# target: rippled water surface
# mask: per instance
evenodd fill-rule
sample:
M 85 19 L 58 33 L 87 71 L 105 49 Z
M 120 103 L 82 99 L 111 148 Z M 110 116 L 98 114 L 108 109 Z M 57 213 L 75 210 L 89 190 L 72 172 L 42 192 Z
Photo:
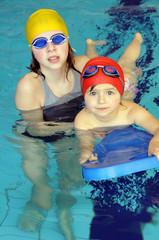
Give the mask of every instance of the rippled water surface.
M 15 109 L 14 96 L 16 87 L 19 79 L 28 72 L 26 66 L 30 65 L 31 55 L 25 39 L 25 24 L 30 14 L 40 8 L 49 8 L 54 9 L 62 15 L 68 27 L 71 45 L 77 50 L 77 54 L 84 54 L 85 48 L 85 39 L 90 38 L 97 40 L 106 39 L 107 44 L 97 48 L 99 54 L 117 60 L 132 39 L 135 32 L 141 32 L 144 40 L 140 57 L 137 62 L 137 66 L 142 68 L 143 74 L 142 78 L 138 85 L 139 91 L 135 101 L 148 109 L 153 115 L 159 119 L 159 64 L 159 5 L 157 0 L 146 1 L 142 0 L 135 1 L 127 0 L 97 1 L 90 0 L 84 1 L 78 0 L 66 1 L 50 0 L 40 1 L 0 0 L 0 59 L 1 70 L 0 93 L 0 174 L 1 178 L 0 185 L 0 240 L 11 240 L 33 239 L 48 240 L 55 239 L 59 240 L 88 239 L 109 239 L 114 240 L 119 239 L 150 240 L 148 239 L 158 240 L 159 228 L 159 222 L 158 205 L 159 201 L 158 182 L 158 169 L 132 175 L 109 181 L 87 183 L 83 180 L 80 167 L 78 163 L 79 152 L 77 140 L 73 130 L 70 134 L 66 133 L 63 137 L 57 136 L 57 140 L 50 142 L 39 139 L 29 138 L 15 132 L 16 121 L 20 119 L 19 112 Z M 23 131 L 23 125 L 19 124 L 19 131 Z

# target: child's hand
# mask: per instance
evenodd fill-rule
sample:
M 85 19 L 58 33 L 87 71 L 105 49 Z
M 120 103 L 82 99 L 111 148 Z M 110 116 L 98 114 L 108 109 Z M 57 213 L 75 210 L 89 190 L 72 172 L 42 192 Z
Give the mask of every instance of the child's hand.
M 109 132 L 95 131 L 93 131 L 94 137 L 98 138 L 102 140 L 103 140 Z
M 150 141 L 149 147 L 148 150 L 148 156 L 150 156 L 155 155 L 157 158 L 159 162 L 159 141 L 152 141 L 154 140 Z
M 88 160 L 91 161 L 97 161 L 98 159 L 98 157 L 96 153 L 95 155 L 89 150 L 85 150 L 83 151 L 82 152 L 79 160 L 80 162 L 80 164 L 82 164 L 88 161 Z

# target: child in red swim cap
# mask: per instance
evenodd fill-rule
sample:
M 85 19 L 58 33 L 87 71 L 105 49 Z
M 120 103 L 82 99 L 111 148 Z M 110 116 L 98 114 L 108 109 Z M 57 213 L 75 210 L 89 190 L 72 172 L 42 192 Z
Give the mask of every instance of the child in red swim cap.
M 113 60 L 109 58 L 103 57 L 98 57 L 88 61 L 85 66 L 82 72 L 80 82 L 85 101 L 85 106 L 78 114 L 75 119 L 74 125 L 77 130 L 83 130 L 81 131 L 77 131 L 79 137 L 81 149 L 81 153 L 80 162 L 81 164 L 89 160 L 97 160 L 97 156 L 93 156 L 94 140 L 94 131 L 97 132 L 101 131 L 104 133 L 114 129 L 114 127 L 120 128 L 135 124 L 143 128 L 151 134 L 154 135 L 149 145 L 148 154 L 151 155 L 156 155 L 159 161 L 159 121 L 154 117 L 145 109 L 134 102 L 122 99 L 125 84 L 124 75 L 122 70 L 118 63 Z

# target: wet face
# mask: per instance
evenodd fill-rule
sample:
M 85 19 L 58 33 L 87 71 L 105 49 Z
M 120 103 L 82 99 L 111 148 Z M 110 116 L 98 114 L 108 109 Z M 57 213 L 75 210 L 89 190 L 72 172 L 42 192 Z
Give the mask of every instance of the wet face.
M 113 116 L 117 112 L 121 99 L 121 97 L 119 93 L 115 87 L 113 85 L 109 84 L 99 84 L 101 85 L 96 85 L 91 91 L 91 86 L 87 91 L 85 96 L 85 100 L 86 106 L 89 112 L 93 114 L 95 116 L 99 118 Z
M 50 69 L 53 70 L 57 70 L 63 68 L 61 67 L 66 67 L 66 63 L 68 55 L 68 39 L 66 39 L 66 41 L 60 45 L 55 45 L 51 42 L 48 42 L 46 46 L 44 48 L 38 49 L 32 47 L 32 51 L 37 61 L 39 62 L 41 71 L 45 74 L 46 71 Z M 35 37 L 34 39 L 41 37 L 44 37 L 50 40 L 50 38 L 54 35 L 58 33 L 63 33 L 60 31 L 49 31 L 40 34 Z

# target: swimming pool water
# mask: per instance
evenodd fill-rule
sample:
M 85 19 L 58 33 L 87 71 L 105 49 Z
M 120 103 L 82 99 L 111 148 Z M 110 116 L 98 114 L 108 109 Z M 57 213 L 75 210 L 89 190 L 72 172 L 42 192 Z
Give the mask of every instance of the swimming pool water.
M 143 71 L 143 76 L 138 86 L 140 91 L 135 101 L 148 109 L 153 115 L 159 119 L 159 82 L 158 78 L 159 74 L 159 45 L 158 21 L 159 17 L 159 5 L 157 0 L 132 0 L 117 0 L 109 1 L 101 0 L 97 6 L 96 1 L 90 0 L 85 1 L 77 0 L 70 1 L 66 0 L 61 1 L 49 0 L 42 1 L 0 0 L 0 53 L 1 60 L 0 103 L 0 173 L 1 177 L 0 186 L 0 239 L 5 240 L 37 239 L 44 240 L 55 239 L 59 240 L 70 239 L 89 239 L 90 230 L 94 235 L 94 228 L 97 232 L 105 230 L 106 239 L 116 239 L 108 237 L 116 229 L 120 227 L 124 230 L 124 226 L 114 225 L 122 220 L 118 217 L 115 224 L 111 213 L 119 203 L 124 207 L 123 214 L 127 209 L 131 212 L 139 206 L 148 206 L 141 219 L 137 219 L 135 214 L 129 214 L 131 221 L 141 223 L 141 230 L 135 225 L 135 231 L 140 232 L 144 240 L 158 240 L 159 226 L 159 219 L 158 208 L 152 204 L 158 202 L 157 181 L 157 170 L 147 171 L 151 181 L 154 177 L 154 184 L 150 181 L 141 181 L 141 175 L 131 175 L 127 180 L 127 188 L 123 187 L 122 178 L 113 180 L 113 188 L 110 182 L 105 182 L 100 185 L 94 182 L 91 186 L 82 179 L 80 166 L 77 161 L 79 154 L 77 139 L 68 135 L 54 143 L 46 143 L 38 139 L 28 139 L 17 134 L 11 126 L 17 126 L 15 122 L 21 118 L 15 107 L 14 100 L 15 90 L 19 79 L 28 72 L 27 67 L 30 63 L 31 55 L 25 39 L 25 24 L 30 14 L 40 8 L 53 8 L 62 15 L 68 27 L 72 47 L 76 49 L 78 54 L 83 54 L 85 49 L 85 42 L 87 38 L 107 40 L 107 44 L 97 49 L 100 54 L 117 60 L 127 45 L 132 39 L 135 32 L 141 32 L 144 40 L 140 57 L 137 64 Z M 32 178 L 39 182 L 38 174 L 42 175 L 38 188 L 32 185 Z M 151 190 L 151 199 L 144 198 L 145 188 Z M 35 204 L 40 198 L 45 205 L 38 209 Z M 131 209 L 130 207 L 127 192 L 131 193 Z M 47 198 L 45 200 L 39 190 L 39 185 Z M 114 194 L 114 187 L 120 191 Z M 152 220 L 147 213 L 152 212 Z M 141 196 L 136 199 L 137 192 Z M 107 203 L 104 198 L 110 198 Z M 140 189 L 141 183 L 144 191 Z M 108 187 L 110 192 L 105 192 Z M 99 211 L 105 212 L 104 216 Z M 18 128 L 24 128 L 21 124 Z M 130 238 L 132 232 L 128 232 Z M 36 232 L 25 232 L 36 230 Z

